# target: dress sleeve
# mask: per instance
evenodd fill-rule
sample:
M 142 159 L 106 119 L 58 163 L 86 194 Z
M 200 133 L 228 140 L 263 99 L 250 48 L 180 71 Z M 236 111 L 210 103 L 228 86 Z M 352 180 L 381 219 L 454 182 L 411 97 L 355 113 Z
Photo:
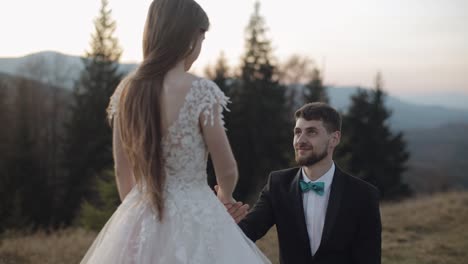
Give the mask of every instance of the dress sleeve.
M 204 85 L 200 87 L 201 94 L 202 96 L 198 102 L 200 102 L 199 114 L 198 117 L 202 132 L 203 138 L 213 162 L 214 169 L 218 185 L 227 195 L 231 194 L 235 187 L 238 177 L 238 173 L 236 161 L 232 152 L 227 135 L 225 130 L 222 112 L 226 107 L 229 100 L 214 82 L 210 81 L 203 81 Z
M 213 126 L 218 123 L 224 126 L 224 120 L 223 111 L 224 109 L 228 111 L 227 104 L 230 102 L 229 99 L 213 81 L 203 79 L 201 82 L 202 95 L 199 112 L 204 126 L 208 125 Z
M 118 85 L 113 94 L 110 98 L 109 104 L 106 110 L 107 112 L 107 118 L 112 125 L 112 121 L 115 116 L 118 115 L 119 109 L 120 97 L 121 99 L 122 92 L 129 82 L 131 77 L 131 74 L 130 74 L 122 80 Z

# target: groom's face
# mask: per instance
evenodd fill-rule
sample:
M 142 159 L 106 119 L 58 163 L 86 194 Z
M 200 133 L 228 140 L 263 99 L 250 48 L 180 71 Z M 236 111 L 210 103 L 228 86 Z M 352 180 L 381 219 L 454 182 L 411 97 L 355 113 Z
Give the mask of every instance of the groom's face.
M 319 162 L 328 156 L 330 149 L 330 142 L 331 138 L 325 127 L 323 126 L 323 122 L 319 120 L 311 120 L 309 121 L 303 118 L 297 118 L 294 130 L 294 145 L 296 162 L 301 166 L 311 166 Z

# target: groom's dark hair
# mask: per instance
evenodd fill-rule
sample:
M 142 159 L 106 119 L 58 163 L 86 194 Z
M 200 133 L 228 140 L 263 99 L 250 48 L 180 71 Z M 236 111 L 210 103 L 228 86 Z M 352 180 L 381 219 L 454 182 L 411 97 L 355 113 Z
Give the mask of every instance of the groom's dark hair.
M 332 107 L 326 103 L 318 102 L 310 103 L 304 105 L 295 112 L 295 119 L 303 118 L 308 121 L 314 120 L 318 120 L 322 121 L 328 133 L 331 133 L 337 131 L 341 131 L 341 123 L 342 123 L 340 114 Z

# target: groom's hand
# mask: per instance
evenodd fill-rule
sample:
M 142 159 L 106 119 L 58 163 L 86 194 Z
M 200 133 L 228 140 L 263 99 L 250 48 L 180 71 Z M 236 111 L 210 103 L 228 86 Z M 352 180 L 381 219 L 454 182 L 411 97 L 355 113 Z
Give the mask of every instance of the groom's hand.
M 228 212 L 232 217 L 236 223 L 238 223 L 248 214 L 249 206 L 248 204 L 244 204 L 241 202 L 236 202 L 236 203 L 228 205 L 228 206 L 225 205 L 228 210 Z
M 241 202 L 237 202 L 233 203 L 228 203 L 224 204 L 228 212 L 234 220 L 238 224 L 247 214 L 250 208 L 248 204 L 244 204 Z M 215 192 L 218 192 L 219 187 L 220 186 L 216 185 L 214 186 Z

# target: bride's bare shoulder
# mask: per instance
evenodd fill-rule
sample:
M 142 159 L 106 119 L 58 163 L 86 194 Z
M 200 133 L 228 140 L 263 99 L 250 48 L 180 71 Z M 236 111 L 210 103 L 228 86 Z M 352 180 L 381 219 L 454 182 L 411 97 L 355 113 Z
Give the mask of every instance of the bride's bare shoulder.
M 167 90 L 173 89 L 176 90 L 181 90 L 181 91 L 190 89 L 193 84 L 203 78 L 200 77 L 190 73 L 182 73 L 184 74 L 171 75 L 167 75 L 165 79 L 164 80 L 164 88 Z
M 189 73 L 186 73 L 187 77 L 187 82 L 191 83 L 191 84 L 197 81 L 199 81 L 203 79 L 202 77 Z

